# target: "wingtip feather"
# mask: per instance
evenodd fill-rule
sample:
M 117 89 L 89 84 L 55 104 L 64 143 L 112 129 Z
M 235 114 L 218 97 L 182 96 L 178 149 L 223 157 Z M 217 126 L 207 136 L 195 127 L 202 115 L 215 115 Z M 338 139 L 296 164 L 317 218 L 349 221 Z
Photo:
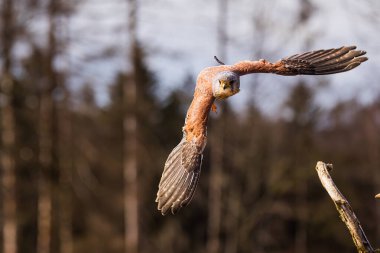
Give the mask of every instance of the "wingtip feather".
M 357 67 L 363 62 L 367 61 L 368 58 L 362 56 L 366 54 L 366 51 L 362 50 L 356 50 L 356 46 L 345 46 L 335 49 L 319 50 L 301 54 L 296 55 L 280 60 L 285 68 L 279 68 L 277 74 L 288 75 L 296 75 L 300 74 L 307 75 L 322 75 L 333 74 L 348 71 Z

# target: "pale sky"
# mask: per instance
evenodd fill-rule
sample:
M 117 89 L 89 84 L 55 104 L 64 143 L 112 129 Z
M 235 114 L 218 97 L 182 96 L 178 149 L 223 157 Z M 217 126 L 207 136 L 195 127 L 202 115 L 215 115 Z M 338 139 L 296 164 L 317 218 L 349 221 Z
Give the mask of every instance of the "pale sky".
M 380 6 L 373 1 L 337 0 L 312 0 L 317 10 L 305 26 L 296 28 L 293 24 L 298 12 L 299 1 L 293 0 L 262 1 L 257 0 L 231 0 L 226 14 L 228 39 L 226 63 L 233 63 L 240 60 L 258 57 L 273 61 L 305 50 L 336 47 L 344 45 L 356 45 L 361 49 L 366 50 L 370 60 L 358 68 L 352 71 L 328 77 L 303 77 L 311 83 L 317 83 L 331 78 L 331 85 L 318 89 L 316 99 L 325 108 L 329 108 L 338 101 L 354 98 L 363 103 L 371 102 L 380 91 L 379 74 L 380 60 L 380 36 L 377 32 L 380 19 L 370 17 Z M 157 90 L 158 94 L 165 95 L 172 89 L 178 87 L 188 74 L 195 76 L 204 68 L 215 64 L 212 56 L 217 55 L 217 0 L 208 1 L 196 0 L 189 1 L 179 0 L 140 0 L 138 16 L 139 38 L 147 50 L 149 66 L 156 74 L 160 81 Z M 72 89 L 76 89 L 85 81 L 93 83 L 96 90 L 99 103 L 103 104 L 108 101 L 108 86 L 117 70 L 126 69 L 126 53 L 111 56 L 105 60 L 100 56 L 107 48 L 118 47 L 122 52 L 126 52 L 128 38 L 125 32 L 127 9 L 126 1 L 118 0 L 85 0 L 77 12 L 70 20 L 70 62 L 76 77 L 72 81 Z M 249 99 L 254 99 L 265 112 L 276 115 L 289 89 L 299 77 L 282 77 L 261 74 L 258 79 L 259 83 L 256 88 L 249 84 L 253 77 L 244 77 L 241 84 L 242 92 L 230 100 L 237 106 L 244 106 Z M 254 17 L 259 17 L 266 28 L 262 33 L 254 29 Z M 305 42 L 310 35 L 315 38 L 307 49 Z M 258 48 L 262 37 L 266 37 L 262 49 Z

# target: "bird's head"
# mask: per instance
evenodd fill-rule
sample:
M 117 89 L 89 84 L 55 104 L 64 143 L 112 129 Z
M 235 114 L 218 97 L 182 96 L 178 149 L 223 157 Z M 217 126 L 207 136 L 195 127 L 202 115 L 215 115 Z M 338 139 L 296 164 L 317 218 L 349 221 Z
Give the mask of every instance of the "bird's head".
M 240 91 L 240 79 L 238 74 L 231 71 L 225 71 L 218 73 L 214 78 L 212 82 L 212 88 L 214 97 L 218 99 L 225 99 L 233 95 L 234 95 Z

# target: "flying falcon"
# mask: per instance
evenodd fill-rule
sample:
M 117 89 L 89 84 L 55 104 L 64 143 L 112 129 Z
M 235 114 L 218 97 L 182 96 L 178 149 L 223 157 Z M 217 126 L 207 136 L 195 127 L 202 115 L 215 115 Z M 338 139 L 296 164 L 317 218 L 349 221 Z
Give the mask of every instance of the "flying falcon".
M 207 139 L 207 124 L 209 112 L 213 107 L 214 99 L 223 100 L 240 92 L 240 76 L 253 73 L 270 73 L 287 76 L 302 75 L 325 75 L 338 73 L 348 71 L 355 68 L 368 59 L 362 56 L 367 52 L 360 50 L 355 50 L 357 46 L 348 46 L 335 49 L 320 50 L 298 54 L 282 59 L 274 63 L 271 63 L 265 60 L 253 61 L 242 61 L 232 65 L 223 65 L 205 68 L 198 76 L 193 99 L 187 113 L 183 129 L 183 138 L 168 156 L 160 182 L 156 200 L 158 203 L 158 208 L 164 216 L 170 211 L 174 214 L 182 207 L 187 205 L 191 201 L 198 183 L 201 170 L 202 158 Z

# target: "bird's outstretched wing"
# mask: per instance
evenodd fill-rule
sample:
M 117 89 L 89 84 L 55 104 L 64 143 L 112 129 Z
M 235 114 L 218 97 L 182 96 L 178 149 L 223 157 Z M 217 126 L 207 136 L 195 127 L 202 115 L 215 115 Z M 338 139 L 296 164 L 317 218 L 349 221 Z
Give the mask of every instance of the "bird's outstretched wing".
M 280 60 L 279 62 L 283 65 L 283 68 L 279 68 L 276 74 L 285 75 L 324 75 L 338 73 L 348 71 L 358 66 L 369 58 L 364 57 L 360 57 L 367 53 L 361 50 L 355 50 L 357 46 L 349 46 L 335 49 L 321 50 L 314 51 L 301 54 L 297 54 Z
M 313 51 L 295 55 L 284 58 L 274 63 L 271 63 L 265 60 L 255 61 L 243 61 L 232 65 L 232 70 L 241 75 L 244 75 L 254 73 L 273 73 L 281 75 L 324 75 L 338 73 L 348 71 L 355 68 L 368 59 L 367 57 L 362 57 L 367 52 L 360 50 L 355 50 L 357 46 L 344 46 L 344 47 Z
M 202 150 L 193 143 L 183 138 L 181 142 L 172 150 L 165 164 L 164 171 L 161 178 L 157 195 L 156 202 L 158 202 L 158 210 L 160 210 L 163 215 L 167 214 L 170 210 L 174 214 L 182 207 L 187 205 L 191 200 L 193 196 L 200 176 L 202 159 Z

